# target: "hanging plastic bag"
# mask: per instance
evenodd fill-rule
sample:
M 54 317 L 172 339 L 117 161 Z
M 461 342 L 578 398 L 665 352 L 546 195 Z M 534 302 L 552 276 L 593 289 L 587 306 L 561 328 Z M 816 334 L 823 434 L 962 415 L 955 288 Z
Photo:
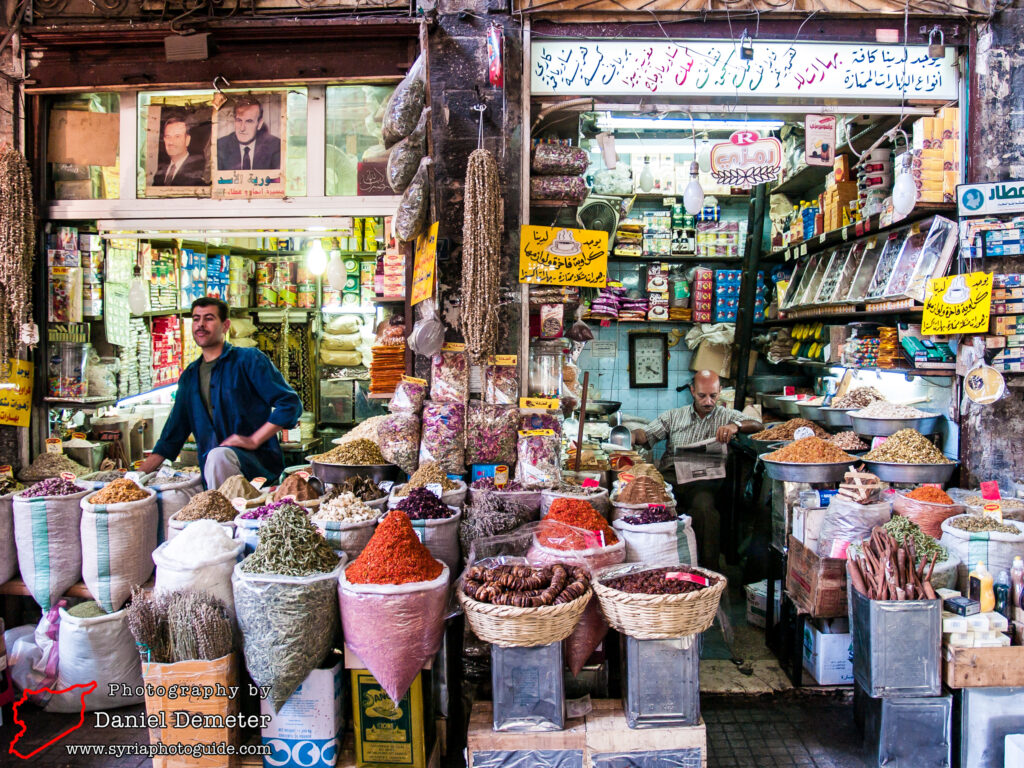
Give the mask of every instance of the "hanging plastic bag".
M 389 411 L 393 413 L 406 413 L 419 414 L 422 410 L 423 404 L 427 394 L 427 384 L 425 380 L 404 376 L 396 387 L 394 395 L 389 404 Z
M 469 383 L 469 367 L 468 358 L 465 352 L 459 351 L 444 350 L 439 354 L 433 356 L 432 363 L 430 399 L 435 402 L 446 402 L 465 403 L 468 397 Z
M 420 463 L 437 462 L 445 473 L 461 475 L 465 473 L 464 453 L 465 407 L 462 403 L 442 403 L 426 402 L 423 409 L 421 439 L 419 457 Z
M 413 132 L 393 146 L 389 153 L 386 172 L 389 186 L 397 194 L 404 192 L 411 182 L 426 151 L 426 126 L 431 110 L 429 106 L 422 110 L 419 120 Z
M 560 438 L 553 430 L 547 429 L 520 431 L 517 446 L 516 480 L 526 489 L 537 489 L 550 488 L 561 480 Z
M 413 329 L 408 339 L 409 346 L 416 354 L 431 357 L 440 353 L 444 342 L 444 328 L 433 299 L 426 299 L 421 306 L 421 317 L 415 321 Z
M 564 335 L 573 342 L 584 343 L 593 340 L 594 336 L 592 330 L 582 318 L 583 316 L 584 308 L 581 303 L 576 310 L 574 323 Z
M 519 412 L 517 407 L 510 405 L 492 405 L 474 400 L 469 402 L 467 418 L 466 447 L 466 462 L 473 464 L 501 464 L 510 465 L 515 463 L 517 452 L 517 436 L 519 421 Z
M 385 105 L 382 126 L 382 137 L 386 147 L 390 147 L 411 134 L 416 127 L 426 100 L 426 87 L 424 79 L 424 57 L 422 52 L 413 64 L 406 76 L 398 85 Z
M 428 168 L 432 161 L 430 157 L 424 157 L 421 161 L 414 177 L 402 196 L 394 220 L 394 231 L 399 240 L 405 242 L 414 240 L 425 228 L 429 197 L 429 185 Z

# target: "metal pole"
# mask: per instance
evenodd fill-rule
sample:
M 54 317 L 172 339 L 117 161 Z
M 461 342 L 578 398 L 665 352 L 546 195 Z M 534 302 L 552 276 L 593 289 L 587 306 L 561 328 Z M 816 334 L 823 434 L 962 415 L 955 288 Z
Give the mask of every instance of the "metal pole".
M 734 347 L 737 351 L 737 367 L 735 391 L 735 408 L 742 411 L 745 404 L 755 305 L 757 275 L 760 265 L 767 192 L 765 183 L 756 186 L 748 216 L 748 225 L 744 257 L 739 306 Z

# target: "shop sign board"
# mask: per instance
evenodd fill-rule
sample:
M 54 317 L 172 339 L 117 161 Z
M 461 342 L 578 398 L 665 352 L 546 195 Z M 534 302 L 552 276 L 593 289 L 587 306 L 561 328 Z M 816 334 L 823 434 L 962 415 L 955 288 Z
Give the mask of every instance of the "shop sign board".
M 17 359 L 10 359 L 10 376 L 6 379 L 0 380 L 0 424 L 19 427 L 28 427 L 30 422 L 33 378 L 33 363 Z
M 1002 182 L 975 184 L 961 184 L 957 186 L 957 198 L 960 217 L 966 217 L 1005 214 L 1012 214 L 1024 212 L 1024 180 L 1012 180 Z
M 523 283 L 593 287 L 601 288 L 607 286 L 608 234 L 602 231 L 554 227 L 522 226 L 520 237 L 519 281 Z
M 435 222 L 429 228 L 426 234 L 419 238 L 415 253 L 410 304 L 415 305 L 432 296 L 434 291 L 434 283 L 439 222 Z
M 617 340 L 594 340 L 590 342 L 590 354 L 593 359 L 615 359 L 618 353 Z
M 778 98 L 884 100 L 953 100 L 959 97 L 955 50 L 951 45 L 942 59 L 929 58 L 928 47 L 881 44 L 756 42 L 751 60 L 741 58 L 739 46 L 732 41 L 665 41 L 543 40 L 532 44 L 531 92 L 535 95 L 634 95 L 641 94 Z
M 734 132 L 728 142 L 723 142 L 713 145 L 710 155 L 712 177 L 719 183 L 731 186 L 748 187 L 778 179 L 781 167 L 783 154 L 781 142 L 773 137 L 762 138 L 756 131 L 743 130 Z
M 956 334 L 963 333 L 985 333 L 989 325 L 993 277 L 991 273 L 975 272 L 931 279 L 925 299 L 921 330 L 922 335 Z

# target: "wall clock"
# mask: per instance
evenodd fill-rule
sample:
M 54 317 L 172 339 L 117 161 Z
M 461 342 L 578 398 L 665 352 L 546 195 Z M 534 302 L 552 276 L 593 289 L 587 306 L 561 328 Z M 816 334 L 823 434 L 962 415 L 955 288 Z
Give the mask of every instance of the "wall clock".
M 668 347 L 667 334 L 659 332 L 629 333 L 629 388 L 668 388 Z

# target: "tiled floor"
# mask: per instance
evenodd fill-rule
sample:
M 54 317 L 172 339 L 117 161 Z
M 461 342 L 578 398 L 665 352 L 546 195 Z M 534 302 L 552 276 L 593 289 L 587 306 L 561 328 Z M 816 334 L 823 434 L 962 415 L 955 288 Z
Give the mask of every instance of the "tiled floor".
M 788 696 L 783 699 L 750 702 L 722 697 L 704 703 L 703 714 L 707 728 L 709 757 L 708 768 L 772 768 L 776 767 L 825 768 L 868 768 L 861 747 L 861 740 L 854 726 L 852 714 L 852 703 L 824 700 L 817 696 Z

